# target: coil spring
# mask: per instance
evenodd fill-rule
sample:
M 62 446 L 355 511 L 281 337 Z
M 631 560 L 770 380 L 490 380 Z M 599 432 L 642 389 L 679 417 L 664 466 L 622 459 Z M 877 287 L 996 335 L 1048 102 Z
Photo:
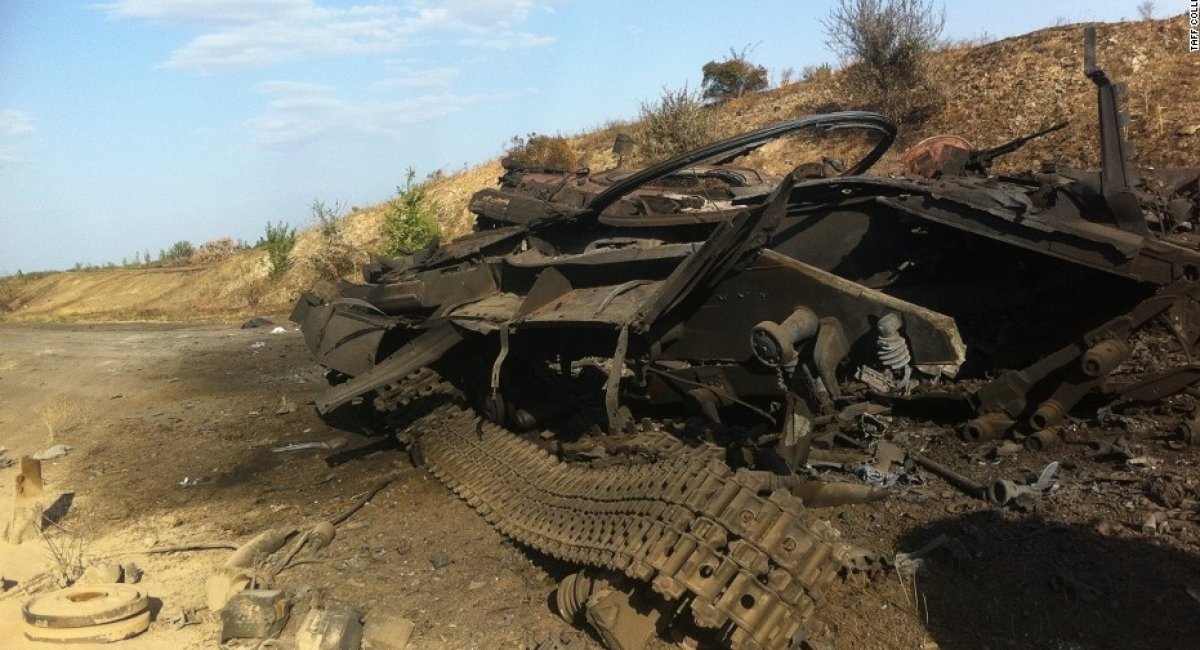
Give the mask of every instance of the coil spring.
M 880 318 L 877 325 L 879 336 L 877 341 L 878 355 L 881 362 L 890 369 L 898 371 L 908 368 L 911 361 L 911 355 L 907 343 L 899 333 L 902 324 L 899 316 L 892 311 Z

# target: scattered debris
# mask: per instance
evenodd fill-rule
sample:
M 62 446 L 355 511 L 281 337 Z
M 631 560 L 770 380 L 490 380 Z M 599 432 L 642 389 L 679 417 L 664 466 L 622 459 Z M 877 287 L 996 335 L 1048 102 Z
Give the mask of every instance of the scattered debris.
M 1168 525 L 1168 516 L 1166 512 L 1160 511 L 1156 511 L 1147 515 L 1141 526 L 1141 532 L 1148 534 L 1157 534 L 1160 532 L 1165 532 L 1164 530 Z
M 363 634 L 362 650 L 405 650 L 416 627 L 415 623 L 409 619 L 393 613 L 382 611 L 371 611 L 366 618 Z
M 363 612 L 348 604 L 338 601 L 331 601 L 311 608 L 301 623 L 295 638 L 296 650 L 358 650 L 362 644 L 364 632 L 362 623 Z
M 266 586 L 265 581 L 266 576 L 258 569 L 267 557 L 281 548 L 291 536 L 296 533 L 296 528 L 282 527 L 266 530 L 237 548 L 218 570 L 208 578 L 206 591 L 208 608 L 213 611 L 218 611 L 235 595 L 247 589 Z
M 241 329 L 250 329 L 274 325 L 273 321 L 264 317 L 259 316 L 255 316 L 246 321 L 241 325 Z
M 1021 485 L 1009 480 L 1001 479 L 994 482 L 987 489 L 987 499 L 997 505 L 1002 506 L 1014 503 L 1027 506 L 1031 500 L 1035 500 L 1054 490 L 1058 484 L 1054 481 L 1059 468 L 1059 462 L 1052 462 L 1044 468 L 1035 482 L 1029 485 Z
M 281 326 L 276 326 L 269 332 L 272 334 L 279 334 L 286 333 L 287 329 Z
M 981 499 L 987 499 L 987 492 L 981 484 L 945 466 L 935 462 L 919 454 L 910 453 L 909 458 L 915 463 L 940 477 L 969 496 Z
M 183 552 L 201 550 L 236 550 L 239 546 L 232 542 L 209 542 L 205 543 L 200 543 L 162 547 L 151 547 L 141 552 L 151 554 Z
M 337 450 L 343 448 L 348 444 L 348 440 L 344 437 L 337 437 L 324 441 L 317 441 L 297 443 L 293 443 L 272 448 L 273 452 L 277 453 L 315 449 L 330 450 Z
M 126 562 L 121 565 L 122 578 L 121 582 L 128 584 L 136 584 L 140 582 L 144 573 L 139 566 L 131 562 Z
M 33 460 L 43 461 L 55 459 L 65 456 L 73 447 L 63 444 L 57 444 L 37 452 L 30 456 Z
M 272 578 L 291 566 L 292 561 L 301 550 L 307 546 L 314 552 L 324 548 L 332 541 L 335 535 L 335 528 L 333 523 L 329 521 L 321 521 L 299 536 L 293 543 L 292 547 L 279 559 L 268 567 L 266 571 Z
M 201 622 L 199 613 L 201 608 L 193 606 L 180 607 L 176 612 L 160 614 L 159 621 L 168 624 L 174 629 L 178 630 L 188 626 L 197 624 Z
M 277 415 L 282 415 L 289 414 L 295 411 L 297 407 L 295 403 L 291 401 L 285 396 L 281 396 L 279 406 L 274 413 Z
M 87 567 L 77 582 L 85 584 L 111 584 L 123 582 L 123 571 L 121 565 L 105 564 L 94 564 Z
M 905 572 L 909 574 L 914 573 L 920 570 L 926 557 L 936 550 L 945 548 L 956 561 L 967 561 L 971 556 L 960 540 L 947 535 L 941 534 L 917 550 L 909 553 L 898 552 L 893 558 L 892 563 L 896 570 Z
M 290 602 L 282 590 L 266 589 L 253 589 L 234 594 L 220 610 L 221 628 L 220 638 L 221 642 L 237 638 L 271 638 L 277 636 L 285 626 L 290 612 Z

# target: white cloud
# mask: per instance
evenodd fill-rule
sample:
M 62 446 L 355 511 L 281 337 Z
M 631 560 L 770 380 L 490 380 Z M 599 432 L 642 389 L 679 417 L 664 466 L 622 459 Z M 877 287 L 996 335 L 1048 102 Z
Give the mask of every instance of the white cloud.
M 394 77 L 377 82 L 373 85 L 374 89 L 387 91 L 447 87 L 453 79 L 460 74 L 460 70 L 452 67 L 438 67 L 429 69 L 405 71 Z
M 517 93 L 470 94 L 439 93 L 392 101 L 373 100 L 354 102 L 338 97 L 331 90 L 317 91 L 317 86 L 276 81 L 259 84 L 255 89 L 272 96 L 265 112 L 248 123 L 255 132 L 258 145 L 271 149 L 295 149 L 323 137 L 398 137 L 417 124 L 426 123 L 460 111 L 472 105 L 509 99 Z
M 256 22 L 268 16 L 290 16 L 299 18 L 321 12 L 313 0 L 119 0 L 115 2 L 101 4 L 97 7 L 112 17 L 138 19 L 175 23 L 204 25 L 245 23 Z
M 207 30 L 173 52 L 163 66 L 205 72 L 359 54 L 383 54 L 456 34 L 465 45 L 505 49 L 542 46 L 552 43 L 554 38 L 517 31 L 537 4 L 532 0 L 413 0 L 405 4 L 367 4 L 343 8 L 324 7 L 313 0 L 120 0 L 99 6 L 110 17 L 192 25 Z
M 261 82 L 254 86 L 255 91 L 264 94 L 303 95 L 322 94 L 329 93 L 333 91 L 331 87 L 319 84 L 276 80 Z
M 11 109 L 0 110 L 0 134 L 7 135 L 20 135 L 30 133 L 35 131 L 34 118 L 32 114 L 27 112 Z
M 501 33 L 503 34 L 485 35 L 474 38 L 466 38 L 459 41 L 464 45 L 505 51 L 516 49 L 528 49 L 546 46 L 554 43 L 556 39 L 550 36 L 544 36 L 528 33 Z

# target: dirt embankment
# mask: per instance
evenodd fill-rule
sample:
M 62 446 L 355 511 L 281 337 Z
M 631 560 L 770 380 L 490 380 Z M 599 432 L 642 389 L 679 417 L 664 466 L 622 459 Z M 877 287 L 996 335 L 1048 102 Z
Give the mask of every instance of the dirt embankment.
M 992 146 L 1067 118 L 1071 126 L 1038 140 L 1002 160 L 997 171 L 1028 169 L 1051 159 L 1085 167 L 1096 167 L 1099 159 L 1094 89 L 1082 73 L 1082 25 L 1069 25 L 975 46 L 955 46 L 938 53 L 931 65 L 944 97 L 941 108 L 921 125 L 905 127 L 892 150 L 875 168 L 874 174 L 900 171 L 899 157 L 905 148 L 930 135 L 955 132 L 979 147 Z M 126 269 L 62 273 L 0 286 L 0 320 L 235 320 L 251 313 L 285 314 L 297 294 L 318 280 L 323 241 L 315 227 L 303 232 L 294 253 L 295 264 L 279 278 L 269 279 L 262 251 L 241 252 L 222 263 L 201 268 L 156 270 Z M 1179 16 L 1162 20 L 1100 25 L 1099 59 L 1112 78 L 1128 83 L 1129 138 L 1136 144 L 1138 164 L 1164 167 L 1195 165 L 1200 157 L 1200 118 L 1194 108 L 1200 98 L 1200 58 L 1186 54 L 1186 20 Z M 723 136 L 813 112 L 862 108 L 864 101 L 840 71 L 711 107 Z M 430 195 L 441 205 L 443 239 L 468 232 L 472 220 L 465 206 L 473 192 L 494 185 L 502 170 L 495 159 L 460 173 L 439 176 L 430 183 Z M 369 251 L 381 249 L 380 225 L 385 205 L 353 211 L 343 219 L 343 234 L 357 264 L 368 261 Z M 570 139 L 583 164 L 598 170 L 614 165 L 611 142 L 621 124 Z M 772 172 L 784 173 L 810 153 L 775 147 L 750 161 Z

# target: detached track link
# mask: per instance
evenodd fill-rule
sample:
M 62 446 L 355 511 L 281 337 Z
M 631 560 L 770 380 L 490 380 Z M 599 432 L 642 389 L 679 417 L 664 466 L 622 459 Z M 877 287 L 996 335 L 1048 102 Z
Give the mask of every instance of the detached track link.
M 783 491 L 760 497 L 746 480 L 702 450 L 689 450 L 657 464 L 597 469 L 562 462 L 539 447 L 459 407 L 446 404 L 423 419 L 422 450 L 430 471 L 502 533 L 552 556 L 571 562 L 620 571 L 635 579 L 644 581 L 669 600 L 687 600 L 698 625 L 721 629 L 735 650 L 787 648 L 810 619 L 817 600 L 835 577 L 840 565 L 828 544 L 818 539 L 801 520 L 801 502 Z
M 439 373 L 429 368 L 421 368 L 394 383 L 388 385 L 378 391 L 373 403 L 374 407 L 381 412 L 392 412 L 403 408 L 420 398 L 438 394 L 452 396 L 458 396 L 457 391 L 450 382 L 445 381 Z

